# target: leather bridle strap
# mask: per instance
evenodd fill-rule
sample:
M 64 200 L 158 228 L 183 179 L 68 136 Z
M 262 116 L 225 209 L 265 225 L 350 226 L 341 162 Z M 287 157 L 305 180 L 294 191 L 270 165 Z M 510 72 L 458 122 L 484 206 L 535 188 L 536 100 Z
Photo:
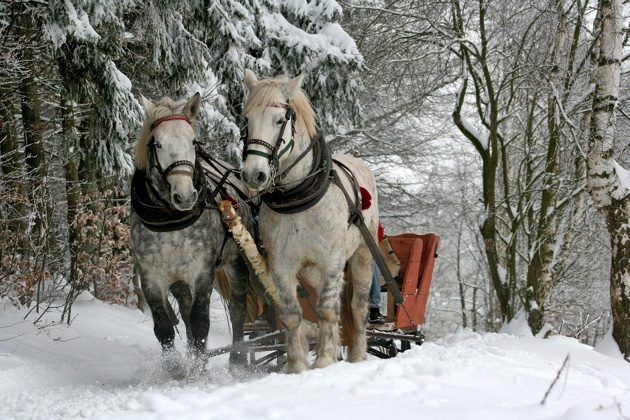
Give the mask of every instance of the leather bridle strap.
M 288 104 L 275 102 L 267 106 L 272 107 L 287 109 L 284 123 L 282 124 L 275 146 L 261 139 L 245 139 L 245 149 L 243 154 L 243 158 L 250 154 L 266 158 L 274 164 L 274 166 L 277 165 L 277 161 L 286 153 L 292 151 L 294 146 L 295 116 L 293 111 Z M 284 148 L 278 152 L 284 141 L 283 137 L 287 123 L 291 121 L 292 132 L 291 133 L 291 138 Z M 272 153 L 256 150 L 248 150 L 251 144 L 258 144 L 268 149 Z
M 192 125 L 190 119 L 184 115 L 180 114 L 173 114 L 163 117 L 159 118 L 153 121 L 151 125 L 151 130 L 153 130 L 162 123 L 164 122 L 177 120 L 181 120 L 185 121 L 191 125 Z
M 155 141 L 153 140 L 148 144 L 154 156 L 156 168 L 166 183 L 168 174 L 175 168 L 179 166 L 189 166 L 192 170 L 191 177 L 194 177 L 195 171 L 195 164 L 187 160 L 183 160 L 175 161 L 166 168 L 162 169 L 157 155 Z M 191 120 L 187 116 L 180 114 L 171 114 L 154 120 L 151 126 L 151 130 L 153 130 L 161 124 L 165 122 L 180 120 L 185 121 L 192 126 Z

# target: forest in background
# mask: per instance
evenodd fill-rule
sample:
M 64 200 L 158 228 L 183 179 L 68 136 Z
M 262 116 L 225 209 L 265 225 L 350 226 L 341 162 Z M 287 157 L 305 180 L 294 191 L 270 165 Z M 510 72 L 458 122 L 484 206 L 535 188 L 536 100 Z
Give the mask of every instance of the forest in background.
M 33 323 L 47 310 L 58 310 L 62 321 L 71 322 L 71 302 L 85 289 L 109 303 L 133 304 L 133 264 L 129 250 L 129 182 L 132 170 L 132 149 L 143 117 L 138 97 L 184 97 L 201 91 L 205 103 L 199 129 L 207 151 L 239 165 L 243 71 L 248 67 L 261 76 L 305 73 L 305 88 L 333 151 L 356 153 L 370 163 L 379 181 L 380 211 L 387 233 L 433 231 L 443 238 L 431 292 L 426 329 L 433 338 L 462 326 L 479 331 L 495 331 L 505 322 L 524 314 L 534 333 L 558 332 L 594 345 L 613 324 L 610 293 L 619 272 L 624 285 L 628 255 L 616 248 L 614 222 L 622 236 L 628 220 L 623 167 L 629 167 L 628 2 L 446 0 L 426 1 L 229 1 L 85 1 L 58 2 L 0 1 L 0 220 L 0 296 L 31 309 Z M 630 290 L 621 287 L 620 333 L 630 344 Z M 617 49 L 607 50 L 605 7 L 612 7 L 617 17 Z M 611 172 L 612 203 L 602 203 L 595 182 Z M 605 66 L 618 66 L 616 95 L 598 95 L 611 71 Z M 598 133 L 600 113 L 617 114 L 612 136 Z M 595 164 L 593 150 L 603 150 L 613 169 Z M 596 105 L 603 98 L 614 104 Z M 607 139 L 599 149 L 595 140 Z

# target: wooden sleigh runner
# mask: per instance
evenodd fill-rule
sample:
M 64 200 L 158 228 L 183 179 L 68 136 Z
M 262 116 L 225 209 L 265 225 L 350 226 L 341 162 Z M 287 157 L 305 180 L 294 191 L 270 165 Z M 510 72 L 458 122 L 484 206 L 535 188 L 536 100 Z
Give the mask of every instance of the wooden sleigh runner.
M 367 329 L 368 353 L 383 358 L 395 357 L 398 353 L 409 349 L 412 343 L 419 345 L 423 343 L 424 337 L 420 328 L 424 319 L 440 236 L 433 233 L 420 235 L 411 233 L 407 233 L 387 237 L 392 250 L 400 265 L 399 273 L 392 273 L 396 280 L 395 284 L 385 282 L 381 290 L 387 294 L 386 324 Z M 286 348 L 284 331 L 273 302 L 273 288 L 269 289 L 271 280 L 266 269 L 265 261 L 256 255 L 255 245 L 248 232 L 237 224 L 238 220 L 232 220 L 228 204 L 223 209 L 224 219 L 251 262 L 266 291 L 257 291 L 255 299 L 248 302 L 248 321 L 244 326 L 245 341 L 207 351 L 207 356 L 211 357 L 237 350 L 247 354 L 248 365 L 253 368 L 275 370 L 271 362 L 276 362 L 275 369 L 280 369 L 284 365 Z M 315 310 L 317 299 L 315 291 L 310 286 L 302 284 L 297 291 L 306 326 L 306 334 L 313 349 L 317 333 L 317 316 Z M 350 285 L 351 271 L 345 270 L 346 284 Z M 343 346 L 347 333 L 342 326 L 340 333 Z M 345 288 L 344 295 L 351 296 L 350 286 Z M 402 303 L 396 305 L 396 299 L 400 299 L 402 294 Z M 398 287 L 397 293 L 391 287 Z

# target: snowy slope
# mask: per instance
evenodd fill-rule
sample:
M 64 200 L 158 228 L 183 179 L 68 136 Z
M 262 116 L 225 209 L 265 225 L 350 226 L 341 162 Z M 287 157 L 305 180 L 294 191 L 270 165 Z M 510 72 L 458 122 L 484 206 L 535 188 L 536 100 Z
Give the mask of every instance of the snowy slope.
M 339 363 L 326 369 L 311 371 L 298 375 L 274 374 L 234 378 L 229 374 L 225 355 L 212 360 L 205 375 L 178 383 L 167 378 L 160 371 L 158 343 L 153 336 L 151 319 L 136 310 L 108 305 L 85 296 L 74 307 L 77 317 L 70 327 L 54 326 L 37 329 L 4 301 L 0 307 L 0 419 L 14 418 L 219 419 L 310 419 L 335 418 L 382 419 L 386 418 L 459 419 L 616 419 L 630 417 L 630 364 L 597 352 L 573 339 L 557 336 L 547 340 L 503 334 L 480 334 L 464 331 L 423 345 L 390 360 L 371 359 L 359 364 Z M 213 300 L 211 348 L 229 343 L 229 332 L 221 302 Z M 568 353 L 569 363 L 552 390 L 544 406 L 540 403 Z

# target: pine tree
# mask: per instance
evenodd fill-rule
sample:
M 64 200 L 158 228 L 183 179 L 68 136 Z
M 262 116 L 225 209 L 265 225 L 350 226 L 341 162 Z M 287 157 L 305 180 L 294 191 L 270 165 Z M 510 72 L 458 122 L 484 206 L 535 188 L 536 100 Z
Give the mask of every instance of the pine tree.
M 229 110 L 237 122 L 242 123 L 240 108 L 244 93 L 242 82 L 245 68 L 251 69 L 261 76 L 274 76 L 282 73 L 292 77 L 300 73 L 305 73 L 304 89 L 312 101 L 318 115 L 320 127 L 328 134 L 342 130 L 350 124 L 358 122 L 359 114 L 355 99 L 360 88 L 359 71 L 364 64 L 353 40 L 340 26 L 342 9 L 334 0 L 323 0 L 284 2 L 265 1 L 261 2 L 222 0 L 212 3 L 209 10 L 210 27 L 215 28 L 215 33 L 207 34 L 206 40 L 213 55 L 210 64 L 222 81 L 220 92 L 225 95 Z

